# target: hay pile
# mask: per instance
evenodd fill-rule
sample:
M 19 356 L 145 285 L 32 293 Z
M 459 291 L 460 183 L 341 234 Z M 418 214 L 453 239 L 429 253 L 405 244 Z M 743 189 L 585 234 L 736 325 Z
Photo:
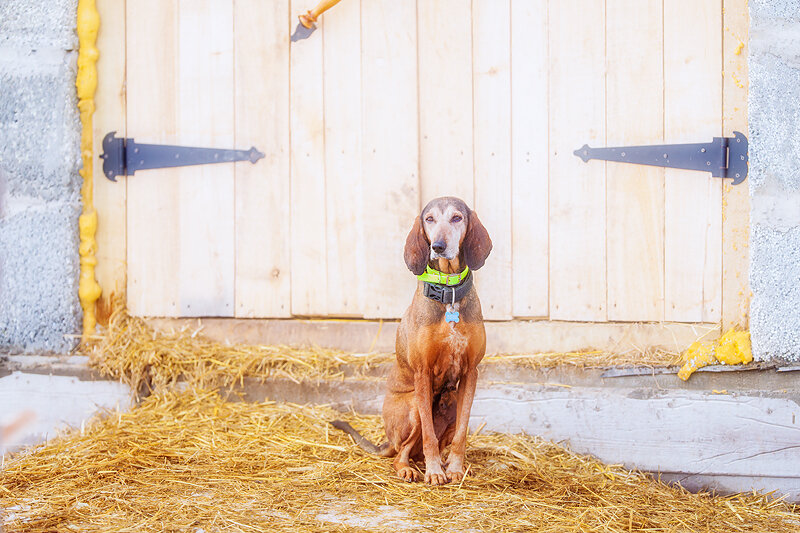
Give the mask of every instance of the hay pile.
M 326 422 L 339 414 L 325 407 L 225 402 L 216 392 L 194 389 L 181 393 L 170 392 L 152 396 L 129 413 L 112 413 L 80 431 L 7 459 L 0 478 L 0 507 L 5 513 L 5 532 L 84 531 L 372 531 L 387 530 L 589 532 L 721 532 L 744 531 L 778 533 L 799 531 L 800 521 L 789 506 L 758 496 L 716 497 L 688 494 L 615 466 L 607 466 L 532 437 L 503 435 L 472 435 L 468 448 L 469 473 L 463 484 L 435 487 L 395 480 L 390 460 L 367 456 Z M 381 424 L 377 417 L 351 417 L 347 419 L 374 441 L 379 441 Z
M 205 387 L 226 386 L 241 382 L 245 376 L 261 379 L 281 377 L 297 381 L 308 379 L 336 379 L 346 375 L 365 376 L 371 369 L 394 360 L 394 355 L 385 353 L 355 354 L 315 347 L 306 348 L 239 344 L 224 344 L 206 339 L 197 331 L 185 330 L 168 333 L 156 331 L 140 318 L 129 316 L 122 303 L 116 304 L 104 335 L 98 336 L 89 347 L 90 365 L 105 375 L 125 382 L 145 396 L 152 390 L 165 390 L 181 379 L 194 386 Z M 622 366 L 672 366 L 681 362 L 681 353 L 662 350 L 632 350 L 622 353 L 595 351 L 506 355 L 488 355 L 481 364 L 513 364 L 533 369 L 548 368 L 565 365 L 587 368 Z
M 90 365 L 105 375 L 125 382 L 144 395 L 152 391 L 165 391 L 181 379 L 196 387 L 224 386 L 240 383 L 245 376 L 266 379 L 270 377 L 283 377 L 297 381 L 305 379 L 338 378 L 344 376 L 345 367 L 363 372 L 378 364 L 392 360 L 392 354 L 352 354 L 330 349 L 217 343 L 206 339 L 196 331 L 183 330 L 171 333 L 157 332 L 140 318 L 129 316 L 123 305 L 117 305 L 110 317 L 106 332 L 89 347 Z

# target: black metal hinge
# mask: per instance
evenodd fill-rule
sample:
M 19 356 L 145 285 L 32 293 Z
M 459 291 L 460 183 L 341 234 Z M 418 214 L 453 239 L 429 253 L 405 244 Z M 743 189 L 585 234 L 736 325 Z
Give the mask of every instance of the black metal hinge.
M 748 140 L 741 132 L 733 132 L 735 137 L 714 137 L 711 143 L 656 145 L 592 148 L 587 145 L 573 152 L 585 162 L 594 159 L 702 171 L 709 171 L 713 177 L 729 178 L 733 179 L 733 186 L 743 182 L 748 175 Z
M 116 132 L 110 132 L 103 139 L 103 152 L 100 156 L 103 160 L 103 173 L 110 181 L 116 181 L 116 176 L 127 175 L 132 175 L 138 170 L 197 165 L 250 160 L 254 164 L 265 155 L 252 146 L 249 150 L 233 150 L 136 143 L 133 138 L 115 138 Z

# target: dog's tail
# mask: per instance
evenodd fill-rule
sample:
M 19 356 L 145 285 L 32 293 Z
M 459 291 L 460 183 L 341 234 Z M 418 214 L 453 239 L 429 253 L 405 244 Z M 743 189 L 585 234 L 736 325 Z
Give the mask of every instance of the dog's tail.
M 384 457 L 391 457 L 394 453 L 387 442 L 380 445 L 375 445 L 363 436 L 347 422 L 339 420 L 330 422 L 332 426 L 350 435 L 358 446 L 368 453 Z

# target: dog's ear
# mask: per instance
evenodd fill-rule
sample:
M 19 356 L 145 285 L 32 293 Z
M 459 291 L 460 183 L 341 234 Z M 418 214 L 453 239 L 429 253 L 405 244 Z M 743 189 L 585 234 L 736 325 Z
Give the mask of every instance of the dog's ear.
M 492 248 L 492 242 L 487 231 L 479 219 L 475 212 L 470 210 L 469 214 L 467 231 L 462 244 L 462 248 L 467 266 L 473 270 L 477 270 L 483 266 Z
M 407 237 L 404 252 L 404 259 L 407 266 L 415 275 L 420 275 L 425 271 L 430 254 L 428 241 L 422 226 L 420 217 L 416 217 L 414 224 Z

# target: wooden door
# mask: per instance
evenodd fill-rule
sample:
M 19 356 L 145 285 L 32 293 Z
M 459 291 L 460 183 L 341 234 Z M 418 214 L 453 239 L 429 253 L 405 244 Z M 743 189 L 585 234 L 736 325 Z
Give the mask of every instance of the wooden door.
M 732 133 L 723 127 L 723 0 L 696 3 L 688 0 L 527 0 L 410 2 L 345 0 L 325 14 L 311 38 L 290 44 L 296 14 L 313 8 L 314 0 L 143 0 L 126 5 L 127 135 L 141 142 L 261 149 L 267 156 L 255 165 L 241 163 L 143 172 L 127 180 L 127 267 L 129 308 L 137 315 L 271 317 L 300 316 L 398 318 L 409 303 L 415 282 L 401 259 L 405 236 L 421 206 L 436 195 L 459 195 L 475 208 L 494 240 L 493 254 L 476 278 L 486 317 L 495 321 L 522 318 L 599 322 L 662 322 L 719 323 L 722 314 L 723 260 L 722 180 L 703 173 L 581 160 L 572 151 L 586 143 L 592 146 L 701 142 Z M 727 9 L 745 9 L 731 0 Z

